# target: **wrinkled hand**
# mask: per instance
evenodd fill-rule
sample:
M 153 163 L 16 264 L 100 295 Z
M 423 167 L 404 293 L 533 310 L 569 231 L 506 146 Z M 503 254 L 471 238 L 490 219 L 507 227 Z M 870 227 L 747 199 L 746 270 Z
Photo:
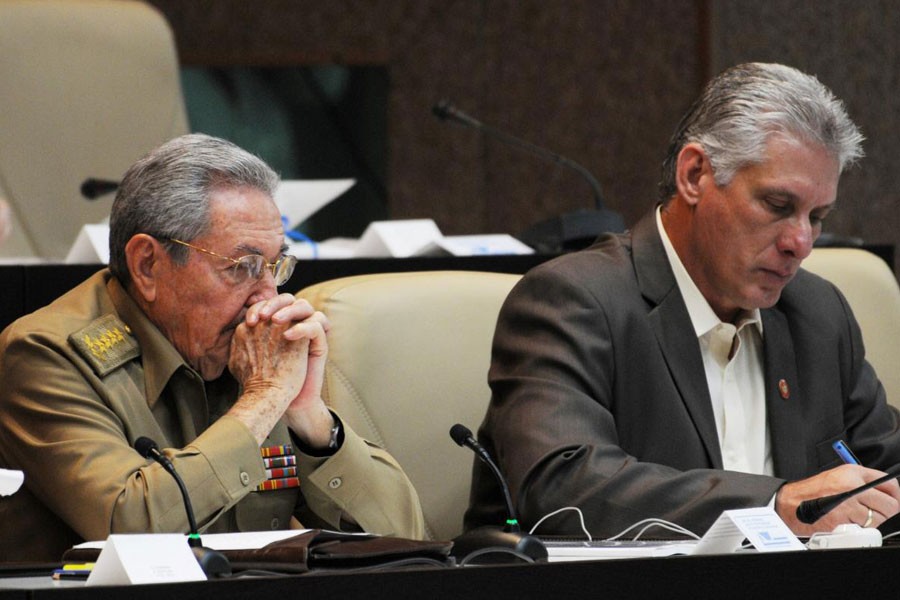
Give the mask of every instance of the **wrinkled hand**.
M 867 521 L 869 507 L 873 510 L 873 520 L 869 526 L 876 527 L 900 510 L 900 487 L 896 478 L 861 493 L 845 501 L 810 526 L 797 520 L 796 511 L 801 502 L 848 491 L 884 476 L 884 472 L 855 465 L 842 465 L 803 480 L 785 484 L 776 495 L 775 510 L 794 533 L 803 536 L 822 531 L 831 531 L 839 524 L 854 523 L 862 525 Z
M 244 322 L 238 326 L 232 339 L 229 369 L 242 386 L 242 394 L 230 413 L 244 421 L 261 443 L 274 426 L 278 419 L 284 416 L 294 433 L 310 446 L 321 447 L 327 445 L 333 420 L 321 397 L 327 351 L 326 335 L 329 327 L 328 319 L 304 300 L 296 299 L 291 294 L 282 294 L 268 300 L 257 303 L 248 309 Z

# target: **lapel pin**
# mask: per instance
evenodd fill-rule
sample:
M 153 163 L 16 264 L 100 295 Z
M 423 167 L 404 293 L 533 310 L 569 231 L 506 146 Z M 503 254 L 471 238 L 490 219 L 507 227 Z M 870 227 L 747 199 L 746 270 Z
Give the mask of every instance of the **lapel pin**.
M 790 398 L 790 392 L 788 384 L 785 379 L 780 379 L 778 383 L 778 387 L 781 397 L 786 400 Z

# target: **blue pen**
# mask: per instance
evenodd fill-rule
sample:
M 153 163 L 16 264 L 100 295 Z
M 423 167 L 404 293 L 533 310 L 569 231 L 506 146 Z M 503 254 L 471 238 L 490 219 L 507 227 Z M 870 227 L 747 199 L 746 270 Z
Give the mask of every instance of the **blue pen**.
M 837 440 L 832 445 L 833 448 L 844 463 L 849 464 L 860 465 L 861 463 L 843 440 Z

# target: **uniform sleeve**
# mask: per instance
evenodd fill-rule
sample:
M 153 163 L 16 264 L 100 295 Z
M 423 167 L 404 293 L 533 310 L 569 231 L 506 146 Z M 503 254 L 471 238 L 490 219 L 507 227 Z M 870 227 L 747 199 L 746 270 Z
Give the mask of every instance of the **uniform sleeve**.
M 301 522 L 306 524 L 317 519 L 325 522 L 330 528 L 340 530 L 353 525 L 366 532 L 415 539 L 424 538 L 424 520 L 418 496 L 410 481 L 396 460 L 384 449 L 360 437 L 346 423 L 342 423 L 344 434 L 343 444 L 333 456 L 325 458 L 303 455 L 299 461 L 303 493 L 306 504 L 305 510 L 313 514 L 298 515 Z
M 65 341 L 46 333 L 19 336 L 7 329 L 0 354 L 0 370 L 4 379 L 0 391 L 0 457 L 8 467 L 24 470 L 29 491 L 84 539 L 104 539 L 112 532 L 185 532 L 189 528 L 179 488 L 171 475 L 154 462 L 149 462 L 132 449 L 132 440 L 144 434 L 164 444 L 162 434 L 146 404 L 140 361 L 131 361 L 100 379 Z M 256 443 L 246 428 L 232 419 L 222 418 L 184 449 L 168 451 L 190 494 L 197 521 L 202 525 L 242 498 L 266 477 Z

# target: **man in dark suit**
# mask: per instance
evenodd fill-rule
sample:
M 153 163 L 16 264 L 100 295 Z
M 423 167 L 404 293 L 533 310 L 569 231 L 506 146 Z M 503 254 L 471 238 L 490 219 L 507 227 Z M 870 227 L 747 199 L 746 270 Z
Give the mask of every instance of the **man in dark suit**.
M 724 510 L 771 505 L 797 535 L 830 530 L 842 522 L 874 527 L 900 510 L 900 489 L 894 480 L 855 496 L 809 526 L 798 521 L 795 510 L 801 501 L 847 490 L 875 479 L 900 461 L 900 422 L 871 366 L 866 362 L 860 330 L 844 297 L 832 284 L 800 269 L 836 200 L 840 172 L 861 156 L 861 135 L 838 100 L 815 78 L 781 65 L 746 64 L 730 69 L 711 81 L 679 125 L 664 165 L 660 204 L 627 234 L 603 237 L 593 247 L 544 264 L 528 273 L 507 298 L 498 321 L 489 380 L 494 396 L 478 436 L 506 473 L 523 525 L 529 528 L 545 515 L 564 507 L 578 507 L 594 536 L 611 536 L 643 518 L 662 518 L 702 534 Z M 504 522 L 502 495 L 489 472 L 476 463 L 466 528 Z M 571 510 L 545 520 L 538 533 L 581 534 L 579 519 Z M 842 464 L 830 445 L 843 438 L 865 466 Z

